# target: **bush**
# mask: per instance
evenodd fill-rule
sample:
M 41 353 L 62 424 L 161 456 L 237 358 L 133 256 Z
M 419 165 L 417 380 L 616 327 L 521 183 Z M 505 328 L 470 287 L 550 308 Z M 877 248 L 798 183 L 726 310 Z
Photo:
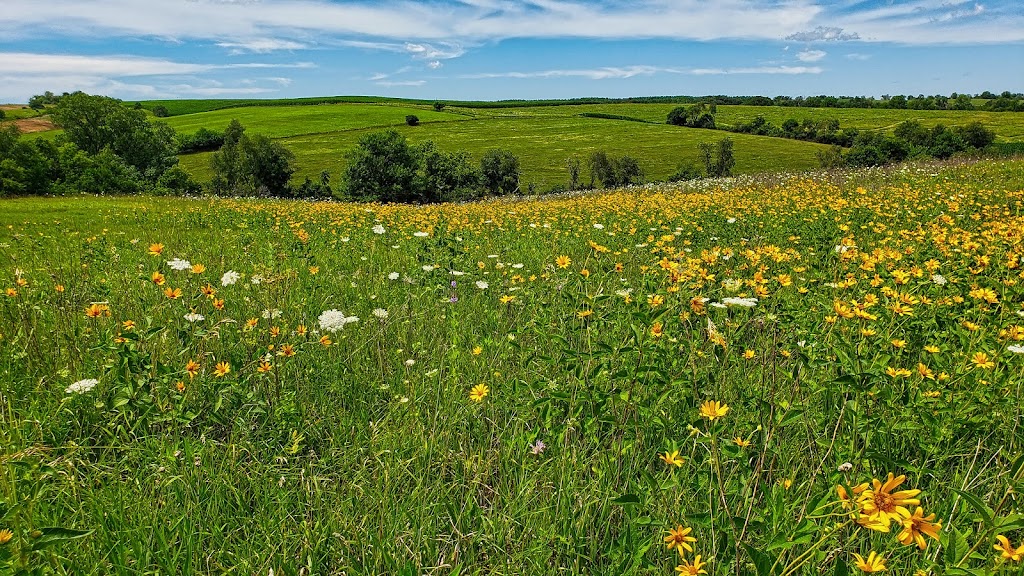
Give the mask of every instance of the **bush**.
M 179 135 L 177 138 L 179 154 L 185 154 L 198 152 L 218 150 L 223 146 L 225 138 L 224 133 L 213 131 L 205 128 L 201 128 L 193 134 Z
M 697 166 L 692 163 L 684 163 L 679 166 L 674 174 L 667 179 L 671 182 L 688 181 L 698 179 L 702 177 L 701 171 Z
M 494 149 L 488 151 L 481 160 L 481 173 L 483 188 L 492 195 L 505 195 L 517 193 L 519 189 L 519 181 L 520 171 L 518 158 L 508 150 Z
M 419 119 L 417 116 L 413 115 L 407 115 L 405 118 L 406 124 L 410 126 L 417 126 L 419 123 Z
M 427 142 L 419 150 L 422 161 L 422 176 L 417 187 L 420 192 L 420 199 L 424 202 L 449 202 L 471 200 L 480 194 L 481 173 L 472 163 L 469 156 L 466 152 L 445 153 L 437 150 L 431 142 Z
M 395 130 L 369 133 L 361 138 L 356 148 L 347 154 L 348 163 L 344 176 L 346 193 L 352 198 L 360 200 L 391 202 L 409 202 L 417 199 L 417 194 L 414 186 L 420 161 L 415 150 L 408 145 L 406 138 Z
M 569 174 L 569 190 L 578 190 L 580 187 L 581 163 L 579 157 L 574 155 L 566 159 L 566 167 Z
M 170 115 L 166 107 L 162 105 L 156 105 L 152 110 L 155 117 L 162 118 L 167 117 Z
M 445 103 L 438 101 L 433 104 L 433 110 L 437 112 L 441 112 L 446 107 Z
M 709 106 L 703 103 L 700 103 L 689 107 L 678 107 L 673 109 L 667 116 L 667 123 L 673 125 L 697 128 L 715 129 L 715 124 L 714 116 L 717 111 L 716 105 Z
M 735 164 L 733 152 L 733 143 L 732 139 L 727 137 L 714 144 L 703 142 L 698 145 L 702 160 L 704 164 L 706 172 L 709 177 L 727 177 L 732 175 L 732 169 Z
M 220 150 L 211 157 L 211 165 L 215 174 L 210 184 L 214 194 L 227 195 L 291 196 L 293 192 L 288 184 L 294 171 L 292 167 L 293 154 L 281 144 L 274 142 L 262 135 L 248 136 L 238 120 L 232 120 L 224 134 L 224 143 Z
M 837 145 L 833 145 L 828 150 L 820 150 L 816 153 L 820 166 L 827 169 L 842 167 L 845 162 L 841 147 Z

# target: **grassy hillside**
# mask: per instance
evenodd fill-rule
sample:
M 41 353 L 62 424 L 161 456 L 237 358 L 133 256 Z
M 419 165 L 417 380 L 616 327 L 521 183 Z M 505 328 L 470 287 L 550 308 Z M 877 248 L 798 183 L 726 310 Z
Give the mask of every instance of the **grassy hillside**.
M 613 155 L 631 155 L 638 159 L 648 179 L 664 179 L 671 175 L 681 162 L 698 162 L 698 143 L 716 141 L 728 135 L 719 131 L 686 129 L 660 124 L 647 124 L 571 116 L 499 116 L 483 115 L 473 119 L 442 112 L 455 121 L 433 123 L 412 127 L 403 125 L 395 127 L 414 144 L 430 140 L 446 151 L 465 150 L 478 159 L 488 150 L 497 147 L 509 149 L 520 158 L 524 185 L 532 182 L 544 189 L 558 183 L 567 184 L 566 159 L 575 154 L 584 160 L 594 151 L 603 150 Z M 808 169 L 817 166 L 816 152 L 825 147 L 815 144 L 782 139 L 742 135 L 734 135 L 737 173 Z M 345 152 L 355 147 L 359 139 L 373 128 L 291 136 L 279 140 L 296 154 L 297 177 L 314 176 L 326 168 L 337 178 L 343 169 Z M 261 110 L 260 121 L 244 123 L 251 132 L 262 132 L 265 125 L 288 127 L 288 118 L 301 116 L 306 109 L 275 108 Z M 202 180 L 210 178 L 209 153 L 182 156 L 182 166 Z M 333 108 L 346 108 L 352 105 L 323 107 L 328 112 Z

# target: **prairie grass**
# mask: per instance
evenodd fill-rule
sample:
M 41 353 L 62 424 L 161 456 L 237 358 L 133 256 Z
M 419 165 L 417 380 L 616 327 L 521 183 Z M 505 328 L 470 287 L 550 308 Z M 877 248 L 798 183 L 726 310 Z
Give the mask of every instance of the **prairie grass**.
M 0 563 L 61 574 L 670 574 L 700 557 L 708 574 L 848 574 L 869 550 L 883 556 L 891 574 L 1019 574 L 1020 562 L 993 549 L 1000 534 L 1016 547 L 1024 537 L 1020 495 L 1023 472 L 1020 389 L 1024 380 L 1024 162 L 987 162 L 824 174 L 762 176 L 593 194 L 422 207 L 284 201 L 80 198 L 5 200 L 0 224 L 0 540 Z M 903 515 L 884 533 L 867 528 L 869 495 L 845 507 L 836 492 L 889 474 L 908 476 L 902 484 L 942 526 L 923 550 L 899 543 Z M 692 529 L 692 551 L 681 555 L 664 540 L 677 525 Z M 710 400 L 729 409 L 700 410 Z

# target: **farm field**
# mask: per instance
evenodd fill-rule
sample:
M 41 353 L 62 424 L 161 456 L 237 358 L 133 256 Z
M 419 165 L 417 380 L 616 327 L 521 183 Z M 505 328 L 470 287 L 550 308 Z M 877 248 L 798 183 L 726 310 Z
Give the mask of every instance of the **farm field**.
M 1024 160 L 912 165 L 850 172 L 762 175 L 549 198 L 422 206 L 178 198 L 27 198 L 4 200 L 0 231 L 0 496 L 0 565 L 65 574 L 639 574 L 782 575 L 851 574 L 874 553 L 892 574 L 1019 574 L 1024 473 Z M 628 133 L 637 142 L 682 128 L 590 119 L 608 146 Z M 421 139 L 442 128 L 473 144 L 487 123 L 473 120 L 409 128 Z M 559 118 L 548 136 L 567 152 L 584 145 Z M 742 159 L 750 144 L 737 137 L 737 158 Z M 499 119 L 508 134 L 521 120 Z
M 715 142 L 728 135 L 719 131 L 683 129 L 663 124 L 658 125 L 579 117 L 533 117 L 517 118 L 495 117 L 468 120 L 458 115 L 446 114 L 455 120 L 411 127 L 404 125 L 404 113 L 396 111 L 403 124 L 394 127 L 415 145 L 430 140 L 446 151 L 467 151 L 477 160 L 493 147 L 511 150 L 521 160 L 523 188 L 532 182 L 543 190 L 555 184 L 565 184 L 568 179 L 565 164 L 569 156 L 576 155 L 584 162 L 591 152 L 603 150 L 613 155 L 627 154 L 637 158 L 648 179 L 666 179 L 683 162 L 699 163 L 698 142 Z M 734 135 L 737 173 L 811 169 L 818 165 L 816 151 L 828 148 L 818 144 L 748 135 Z M 364 134 L 382 127 L 370 129 L 311 134 L 284 138 L 279 141 L 295 153 L 296 178 L 314 177 L 326 168 L 338 179 L 345 165 L 345 152 L 355 147 Z M 202 180 L 209 179 L 212 175 L 208 153 L 182 156 L 180 165 Z M 254 123 L 246 129 L 258 133 L 260 124 Z

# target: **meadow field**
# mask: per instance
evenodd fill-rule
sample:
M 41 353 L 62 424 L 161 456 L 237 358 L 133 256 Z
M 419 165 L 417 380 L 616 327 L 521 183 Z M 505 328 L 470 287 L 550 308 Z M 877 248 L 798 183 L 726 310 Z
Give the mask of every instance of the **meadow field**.
M 750 176 L 584 194 L 428 206 L 136 197 L 5 199 L 0 221 L 0 564 L 27 574 L 437 574 L 684 574 L 784 576 L 877 572 L 904 575 L 1020 575 L 1024 550 L 1024 406 L 1024 160 L 896 166 L 889 169 Z M 435 126 L 464 131 L 485 123 L 473 120 L 411 127 L 425 138 Z M 627 126 L 637 143 L 646 124 L 592 120 L 602 126 Z

